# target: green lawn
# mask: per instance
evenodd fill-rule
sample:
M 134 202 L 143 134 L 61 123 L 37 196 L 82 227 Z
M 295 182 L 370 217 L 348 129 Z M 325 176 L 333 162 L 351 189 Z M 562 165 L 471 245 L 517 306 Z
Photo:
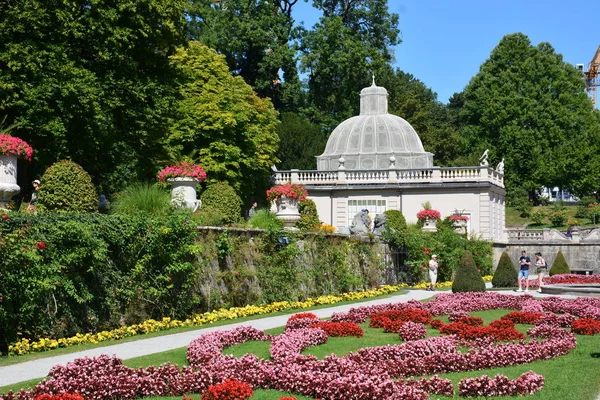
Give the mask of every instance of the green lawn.
M 530 218 L 525 218 L 521 217 L 519 211 L 512 207 L 506 207 L 506 227 L 517 226 L 528 226 L 528 229 L 533 229 L 552 228 L 562 230 L 566 230 L 569 226 L 565 225 L 558 227 L 553 227 L 547 217 L 542 225 L 534 225 Z M 588 219 L 580 218 L 575 217 L 577 206 L 566 206 L 566 211 L 569 219 L 574 219 L 578 221 L 580 226 L 590 227 L 600 224 L 600 220 L 594 225 L 593 222 Z M 537 209 L 541 209 L 550 212 L 553 206 L 539 206 L 537 207 L 533 207 L 532 211 Z

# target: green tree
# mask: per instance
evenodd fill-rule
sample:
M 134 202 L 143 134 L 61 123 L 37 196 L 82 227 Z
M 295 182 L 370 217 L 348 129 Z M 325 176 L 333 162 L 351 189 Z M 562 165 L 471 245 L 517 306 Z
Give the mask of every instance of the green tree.
M 529 192 L 531 198 L 535 198 L 537 189 L 541 186 L 564 186 L 579 195 L 599 186 L 593 182 L 587 177 L 598 175 L 600 126 L 598 112 L 593 110 L 591 103 L 585 93 L 581 73 L 573 66 L 563 61 L 562 56 L 556 53 L 550 44 L 542 43 L 533 47 L 528 37 L 521 33 L 515 33 L 504 37 L 464 90 L 464 104 L 460 111 L 460 119 L 464 125 L 461 131 L 465 144 L 466 152 L 473 161 L 488 147 L 490 151 L 490 159 L 494 164 L 505 158 L 505 181 L 509 191 L 520 186 Z
M 518 282 L 518 275 L 517 271 L 512 262 L 507 252 L 503 252 L 499 261 L 496 269 L 493 276 L 492 282 L 493 288 L 502 287 L 515 287 Z
M 485 283 L 477 269 L 472 253 L 470 251 L 466 251 L 461 258 L 460 262 L 456 271 L 456 275 L 453 282 L 452 289 L 452 293 L 463 292 L 485 292 Z
M 179 48 L 171 58 L 172 64 L 179 74 L 179 91 L 174 118 L 170 122 L 169 134 L 165 144 L 169 151 L 182 154 L 191 153 L 193 149 L 199 149 L 199 162 L 207 172 L 208 182 L 226 181 L 239 193 L 257 193 L 257 188 L 263 189 L 268 183 L 270 167 L 277 162 L 275 155 L 279 141 L 276 133 L 277 113 L 269 100 L 259 98 L 241 77 L 233 77 L 230 73 L 223 57 L 199 42 L 190 42 L 189 48 Z
M 313 120 L 333 128 L 338 123 L 358 113 L 359 103 L 358 91 L 371 83 L 371 73 L 379 74 L 393 59 L 392 47 L 399 43 L 398 15 L 389 12 L 386 0 L 347 1 L 343 0 L 313 0 L 313 6 L 323 13 L 322 19 L 302 39 L 301 71 L 308 73 L 309 105 L 308 113 Z
M 191 37 L 216 50 L 220 54 L 224 55 L 228 68 L 233 74 L 241 76 L 257 93 L 260 97 L 270 97 L 278 110 L 295 110 L 302 98 L 301 86 L 297 68 L 297 47 L 296 40 L 302 32 L 295 24 L 291 14 L 294 6 L 298 0 L 229 0 L 225 2 L 210 0 L 192 0 L 188 12 Z
M 24 139 L 36 149 L 32 172 L 38 174 L 58 159 L 71 159 L 85 168 L 104 192 L 115 191 L 129 181 L 153 175 L 160 148 L 158 143 L 166 129 L 166 122 L 173 94 L 168 55 L 185 40 L 184 0 L 125 0 L 117 2 L 102 0 L 80 2 L 31 0 L 23 1 L 0 2 L 0 113 L 8 116 L 7 123 L 18 123 L 13 133 Z
M 295 169 L 308 170 L 312 170 L 316 169 L 316 157 L 324 152 L 327 141 L 327 136 L 321 126 L 311 123 L 307 118 L 295 113 L 287 112 L 281 114 L 281 122 L 277 129 L 280 141 L 280 145 L 277 154 L 280 161 L 279 168 L 283 170 Z

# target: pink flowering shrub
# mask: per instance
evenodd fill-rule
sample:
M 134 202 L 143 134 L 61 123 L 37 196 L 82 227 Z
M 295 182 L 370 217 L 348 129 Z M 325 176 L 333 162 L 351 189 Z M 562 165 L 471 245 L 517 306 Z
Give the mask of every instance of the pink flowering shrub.
M 39 396 L 34 399 L 36 400 L 85 400 L 83 397 L 76 393 L 64 393 L 62 394 L 54 395 L 44 394 Z
M 421 323 L 417 323 L 409 321 L 403 324 L 399 329 L 399 337 L 404 341 L 411 341 L 423 339 L 427 336 L 427 331 L 425 325 Z
M 512 396 L 531 395 L 543 388 L 544 384 L 544 377 L 531 371 L 530 371 L 523 374 L 516 379 L 512 381 L 505 376 L 501 375 L 491 378 L 486 375 L 474 378 L 464 378 L 459 381 L 458 385 L 459 395 L 462 397 L 484 397 L 507 396 Z
M 207 178 L 206 173 L 202 167 L 186 162 L 180 162 L 177 164 L 172 166 L 168 166 L 163 169 L 159 172 L 157 177 L 160 182 L 164 182 L 171 178 L 184 177 L 194 178 L 201 182 Z
M 301 201 L 307 198 L 308 194 L 304 186 L 297 184 L 287 183 L 289 184 L 277 185 L 266 191 L 266 196 L 268 201 L 277 201 L 283 196 Z
M 466 311 L 462 310 L 458 310 L 456 311 L 452 311 L 448 316 L 448 320 L 451 322 L 457 322 L 464 318 L 469 316 L 469 313 Z
M 33 150 L 31 146 L 26 142 L 20 138 L 11 136 L 5 133 L 0 133 L 0 154 L 5 155 L 10 155 L 25 159 L 28 161 L 32 161 Z

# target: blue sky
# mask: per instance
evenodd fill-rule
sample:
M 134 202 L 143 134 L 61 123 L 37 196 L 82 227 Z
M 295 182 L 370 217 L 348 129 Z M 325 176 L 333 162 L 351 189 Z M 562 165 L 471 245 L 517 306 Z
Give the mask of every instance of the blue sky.
M 504 35 L 517 32 L 525 33 L 534 45 L 548 41 L 566 62 L 574 64 L 583 63 L 587 67 L 600 43 L 600 6 L 593 2 L 558 0 L 498 0 L 494 1 L 480 0 L 388 0 L 389 11 L 399 14 L 402 43 L 395 48 L 395 65 L 404 71 L 412 74 L 438 94 L 438 99 L 445 103 L 454 92 L 462 91 Z M 296 11 L 294 15 L 297 21 L 303 21 L 307 28 L 317 22 L 321 14 L 312 8 L 312 0 L 307 3 L 301 0 L 295 5 Z

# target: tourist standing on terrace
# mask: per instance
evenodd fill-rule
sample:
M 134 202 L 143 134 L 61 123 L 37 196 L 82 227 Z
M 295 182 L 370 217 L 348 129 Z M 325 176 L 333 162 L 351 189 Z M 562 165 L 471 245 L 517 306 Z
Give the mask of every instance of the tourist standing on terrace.
M 546 271 L 547 267 L 547 263 L 543 257 L 542 259 L 542 256 L 540 252 L 536 252 L 538 253 L 535 253 L 536 260 L 535 264 L 536 266 L 536 270 L 538 278 L 539 285 L 538 292 L 542 292 L 543 280 L 545 270 Z
M 437 279 L 439 265 L 437 261 L 437 254 L 436 256 L 435 254 L 431 256 L 431 260 L 429 262 L 429 275 L 431 283 L 430 284 L 430 288 L 426 290 L 434 291 Z
M 529 282 L 528 278 L 529 274 L 529 267 L 531 264 L 531 260 L 527 255 L 524 249 L 520 258 L 519 257 L 520 272 L 519 270 L 518 281 L 519 287 L 517 291 L 522 293 L 523 280 L 525 284 L 525 292 L 528 292 Z

